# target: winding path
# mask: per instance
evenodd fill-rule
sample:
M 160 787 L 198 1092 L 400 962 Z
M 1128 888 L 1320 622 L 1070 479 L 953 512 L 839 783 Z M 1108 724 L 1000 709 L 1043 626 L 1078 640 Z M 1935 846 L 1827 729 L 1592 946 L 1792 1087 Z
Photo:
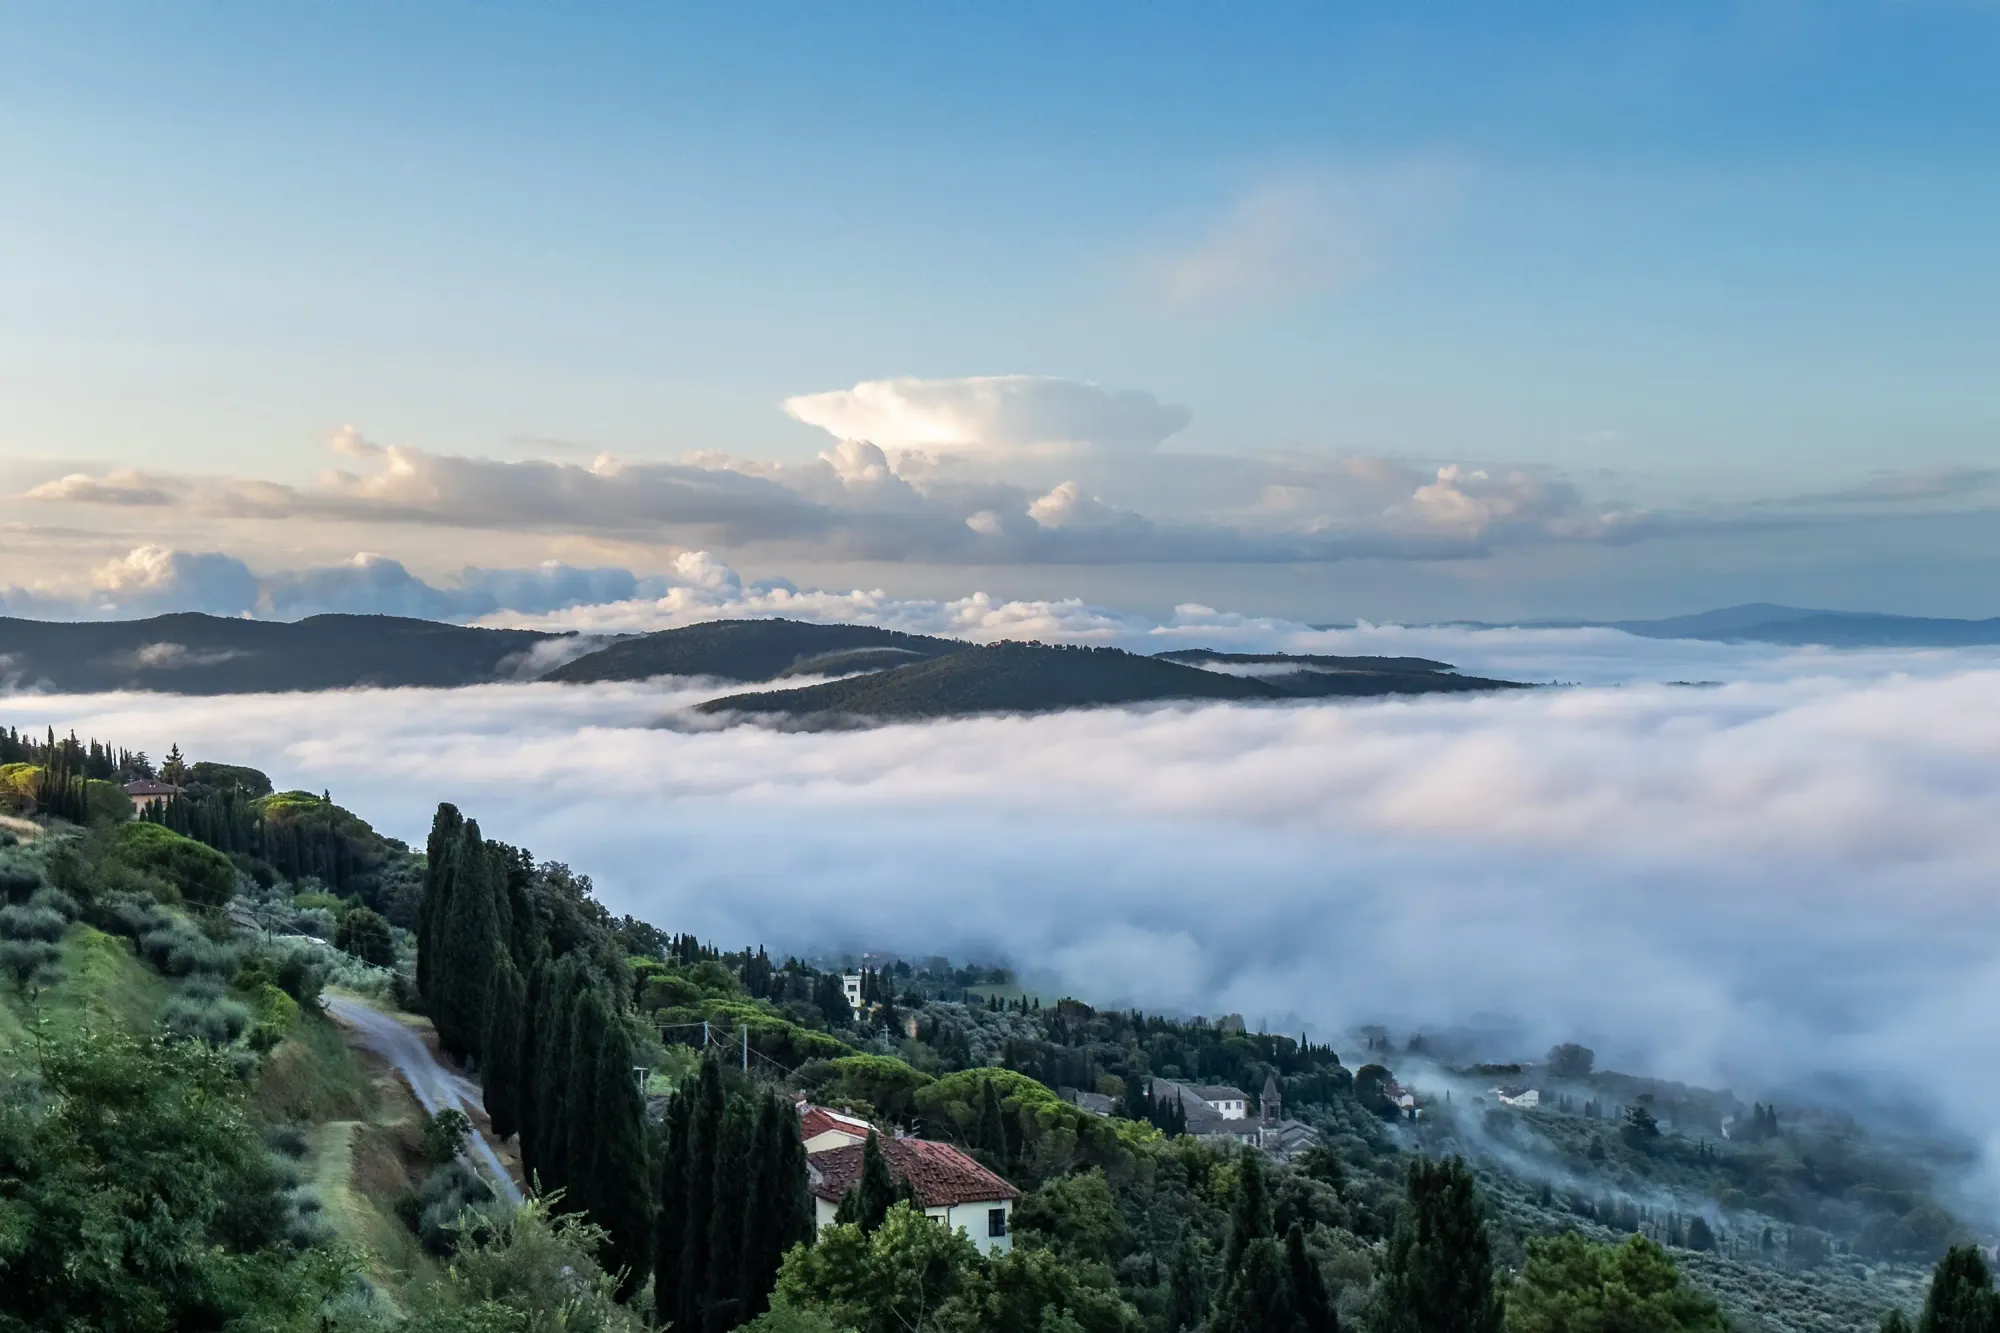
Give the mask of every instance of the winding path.
M 472 1114 L 482 1099 L 477 1085 L 441 1065 L 416 1029 L 352 997 L 330 994 L 322 998 L 329 1014 L 352 1031 L 360 1044 L 387 1061 L 403 1077 L 427 1113 L 434 1114 L 447 1107 L 460 1110 L 475 1122 L 466 1146 L 480 1160 L 511 1205 L 523 1202 L 522 1194 Z

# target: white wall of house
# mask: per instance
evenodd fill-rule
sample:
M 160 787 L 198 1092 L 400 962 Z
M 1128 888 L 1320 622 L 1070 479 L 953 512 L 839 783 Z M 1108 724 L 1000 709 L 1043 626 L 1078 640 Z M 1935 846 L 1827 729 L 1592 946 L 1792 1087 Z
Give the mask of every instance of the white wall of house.
M 859 974 L 844 974 L 842 978 L 843 990 L 847 1000 L 851 1007 L 858 1010 L 862 1007 L 861 985 L 862 979 Z
M 1236 1120 L 1245 1119 L 1247 1115 L 1247 1101 L 1243 1099 L 1216 1099 L 1205 1102 L 1225 1120 Z
M 953 1206 L 925 1209 L 925 1214 L 939 1224 L 962 1230 L 981 1253 L 990 1257 L 1010 1252 L 1012 1244 L 1012 1200 L 977 1201 Z M 814 1196 L 815 1227 L 823 1229 L 834 1224 L 838 1208 L 838 1203 Z M 1001 1215 L 996 1228 L 1002 1233 L 993 1236 L 996 1225 L 992 1215 L 996 1211 Z

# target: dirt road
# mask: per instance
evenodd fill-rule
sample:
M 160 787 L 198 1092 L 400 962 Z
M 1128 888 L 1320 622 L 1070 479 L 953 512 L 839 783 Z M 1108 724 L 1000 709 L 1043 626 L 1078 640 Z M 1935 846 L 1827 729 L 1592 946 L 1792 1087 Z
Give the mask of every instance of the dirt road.
M 322 998 L 329 1014 L 353 1032 L 359 1044 L 383 1058 L 404 1078 L 425 1110 L 432 1114 L 446 1107 L 462 1110 L 470 1117 L 482 1098 L 478 1086 L 441 1065 L 417 1030 L 360 1001 L 341 995 L 328 995 Z M 466 1147 L 479 1161 L 510 1203 L 519 1204 L 524 1198 L 484 1134 L 479 1131 L 476 1120 Z

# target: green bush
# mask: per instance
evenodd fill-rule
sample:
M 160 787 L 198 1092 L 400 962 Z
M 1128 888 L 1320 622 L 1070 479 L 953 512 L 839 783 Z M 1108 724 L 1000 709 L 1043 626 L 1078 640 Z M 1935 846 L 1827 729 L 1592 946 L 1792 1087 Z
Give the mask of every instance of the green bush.
M 0 908 L 0 939 L 15 941 L 39 940 L 53 943 L 59 940 L 68 924 L 61 913 L 49 907 L 29 905 Z
M 232 1045 L 249 1031 L 253 1018 L 250 1008 L 227 993 L 221 983 L 212 977 L 192 977 L 168 1001 L 161 1020 L 164 1031 L 171 1036 L 201 1040 L 215 1049 Z
M 10 977 L 18 988 L 25 990 L 31 984 L 45 983 L 53 979 L 60 957 L 60 947 L 46 941 L 31 939 L 24 940 L 6 939 L 0 941 L 0 971 Z
M 215 850 L 157 824 L 141 821 L 121 826 L 113 837 L 110 857 L 115 862 L 164 883 L 186 901 L 207 906 L 224 904 L 236 889 L 236 870 L 227 857 Z
M 55 888 L 50 887 L 37 890 L 29 899 L 27 906 L 32 909 L 43 909 L 57 912 L 67 923 L 77 920 L 81 913 L 79 906 L 71 896 Z

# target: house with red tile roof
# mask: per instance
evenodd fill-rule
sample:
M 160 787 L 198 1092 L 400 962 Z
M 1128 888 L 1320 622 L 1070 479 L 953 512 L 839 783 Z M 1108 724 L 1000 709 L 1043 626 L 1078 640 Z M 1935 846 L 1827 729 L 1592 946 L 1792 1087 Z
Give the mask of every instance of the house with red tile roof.
M 876 1127 L 864 1119 L 802 1101 L 799 1106 L 801 1136 L 807 1153 L 811 1154 L 839 1147 L 861 1145 L 870 1134 L 877 1133 Z
M 893 1177 L 907 1185 L 925 1214 L 941 1225 L 961 1229 L 986 1256 L 1001 1254 L 1011 1249 L 1011 1213 L 1021 1191 L 950 1144 L 919 1139 L 878 1138 L 878 1146 Z M 847 1145 L 807 1155 L 809 1188 L 815 1200 L 815 1220 L 820 1229 L 832 1224 L 841 1201 L 860 1181 L 865 1145 Z

